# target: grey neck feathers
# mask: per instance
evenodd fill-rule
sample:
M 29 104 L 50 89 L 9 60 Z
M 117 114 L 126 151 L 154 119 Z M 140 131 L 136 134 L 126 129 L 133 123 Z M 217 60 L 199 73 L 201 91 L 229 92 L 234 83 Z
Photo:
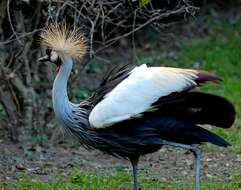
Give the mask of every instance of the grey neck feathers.
M 69 100 L 67 90 L 67 83 L 73 66 L 73 62 L 72 58 L 68 57 L 65 57 L 58 73 L 54 81 L 52 93 L 52 98 L 54 111 L 56 116 L 59 121 L 64 127 L 71 128 L 76 128 L 81 127 L 80 124 L 84 124 L 87 125 L 86 116 L 87 115 L 81 115 L 80 113 L 85 111 L 79 106 L 79 105 L 71 103 Z

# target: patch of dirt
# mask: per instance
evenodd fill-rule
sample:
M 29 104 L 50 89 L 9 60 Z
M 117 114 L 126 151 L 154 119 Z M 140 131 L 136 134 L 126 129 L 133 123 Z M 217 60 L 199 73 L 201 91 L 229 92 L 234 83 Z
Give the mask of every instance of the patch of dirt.
M 98 151 L 91 150 L 87 150 L 81 147 L 78 147 L 67 144 L 55 146 L 44 147 L 35 145 L 36 146 L 27 146 L 27 148 L 22 148 L 22 146 L 11 143 L 0 142 L 0 178 L 6 180 L 12 180 L 16 178 L 19 173 L 27 173 L 35 177 L 45 180 L 55 179 L 59 174 L 67 174 L 73 167 L 78 166 L 82 170 L 90 170 L 104 173 L 108 171 L 113 171 L 114 174 L 116 168 L 120 168 L 121 167 L 130 170 L 130 165 L 128 160 L 120 159 L 104 154 Z M 164 181 L 167 181 L 171 179 L 192 180 L 194 176 L 193 157 L 191 153 L 179 149 L 175 149 L 171 147 L 164 147 L 157 152 L 142 157 L 139 164 L 139 169 L 140 175 L 159 178 Z M 202 178 L 206 180 L 216 180 L 229 181 L 233 175 L 241 174 L 241 154 L 235 154 L 226 149 L 217 148 L 216 152 L 211 152 L 203 150 L 202 159 Z

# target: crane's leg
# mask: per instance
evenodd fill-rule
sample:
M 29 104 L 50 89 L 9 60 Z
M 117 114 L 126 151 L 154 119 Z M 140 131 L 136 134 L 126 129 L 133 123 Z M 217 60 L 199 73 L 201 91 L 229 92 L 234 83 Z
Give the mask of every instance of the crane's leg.
M 132 167 L 132 169 L 133 175 L 132 173 L 133 178 L 134 190 L 141 190 L 141 188 L 139 187 L 137 179 L 138 167 L 139 155 L 138 157 L 134 157 L 130 158 L 131 163 Z
M 193 147 L 193 149 L 190 149 L 193 153 L 195 157 L 195 190 L 200 190 L 200 175 L 201 159 L 201 150 L 197 147 Z
M 195 190 L 200 190 L 200 174 L 201 158 L 201 151 L 198 146 L 193 146 L 177 143 L 167 141 L 163 141 L 164 146 L 165 145 L 168 145 L 184 149 L 189 150 L 194 154 L 195 160 Z

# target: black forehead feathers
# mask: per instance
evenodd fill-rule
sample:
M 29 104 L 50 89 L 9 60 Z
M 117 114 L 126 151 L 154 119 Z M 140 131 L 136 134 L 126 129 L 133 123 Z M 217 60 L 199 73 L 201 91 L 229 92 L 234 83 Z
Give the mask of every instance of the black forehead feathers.
M 61 65 L 62 63 L 62 61 L 60 57 L 58 56 L 56 63 L 57 65 Z
M 49 57 L 51 53 L 51 49 L 49 48 L 47 50 L 46 48 L 46 53 Z

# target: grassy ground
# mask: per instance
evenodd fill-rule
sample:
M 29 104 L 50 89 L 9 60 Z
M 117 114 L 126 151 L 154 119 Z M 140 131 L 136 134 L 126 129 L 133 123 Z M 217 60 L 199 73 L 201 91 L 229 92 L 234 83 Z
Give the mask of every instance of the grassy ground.
M 241 152 L 241 124 L 240 120 L 241 116 L 241 97 L 240 99 L 241 90 L 241 22 L 235 22 L 231 23 L 223 20 L 207 19 L 206 23 L 209 28 L 209 34 L 201 38 L 196 37 L 195 39 L 183 39 L 180 41 L 178 50 L 171 54 L 169 52 L 161 51 L 160 55 L 156 57 L 151 57 L 139 55 L 140 62 L 152 65 L 161 65 L 185 67 L 196 67 L 213 72 L 221 76 L 224 80 L 221 85 L 208 85 L 207 87 L 203 87 L 202 90 L 212 92 L 226 97 L 235 104 L 238 117 L 234 127 L 228 130 L 216 129 L 211 129 L 224 137 L 233 144 L 233 147 L 229 149 L 240 154 Z M 75 169 L 64 175 L 60 175 L 57 179 L 46 182 L 31 177 L 27 174 L 23 174 L 17 177 L 16 181 L 9 182 L 5 181 L 0 181 L 0 186 L 2 189 L 35 190 L 73 190 L 77 189 L 86 190 L 113 190 L 117 189 L 122 190 L 132 190 L 130 174 L 123 170 L 118 170 L 114 175 L 110 172 L 105 172 L 105 174 L 97 174 L 93 172 L 80 171 Z M 145 190 L 163 189 L 164 190 L 186 190 L 193 189 L 193 184 L 188 182 L 172 181 L 167 183 L 156 178 L 140 176 L 140 183 Z M 202 185 L 202 189 L 213 190 L 236 190 L 241 189 L 241 175 L 237 175 L 232 177 L 229 182 L 210 182 L 204 181 Z
M 18 190 L 132 190 L 133 188 L 131 182 L 130 174 L 122 170 L 118 171 L 116 174 L 110 175 L 103 174 L 101 175 L 96 175 L 96 173 L 81 172 L 78 170 L 73 170 L 69 175 L 65 176 L 60 176 L 57 180 L 53 181 L 44 182 L 38 179 L 34 179 L 27 175 L 21 175 L 18 179 L 18 183 L 10 183 L 0 182 L 0 188 L 2 185 L 3 189 L 13 190 L 17 189 Z M 163 182 L 155 178 L 147 177 L 140 177 L 139 180 L 143 190 L 188 190 L 193 189 L 193 184 L 189 183 L 185 183 L 178 181 L 167 182 Z M 225 184 L 218 182 L 206 182 L 202 184 L 202 190 L 237 190 L 241 188 L 241 175 L 239 176 L 234 176 L 230 182 Z

